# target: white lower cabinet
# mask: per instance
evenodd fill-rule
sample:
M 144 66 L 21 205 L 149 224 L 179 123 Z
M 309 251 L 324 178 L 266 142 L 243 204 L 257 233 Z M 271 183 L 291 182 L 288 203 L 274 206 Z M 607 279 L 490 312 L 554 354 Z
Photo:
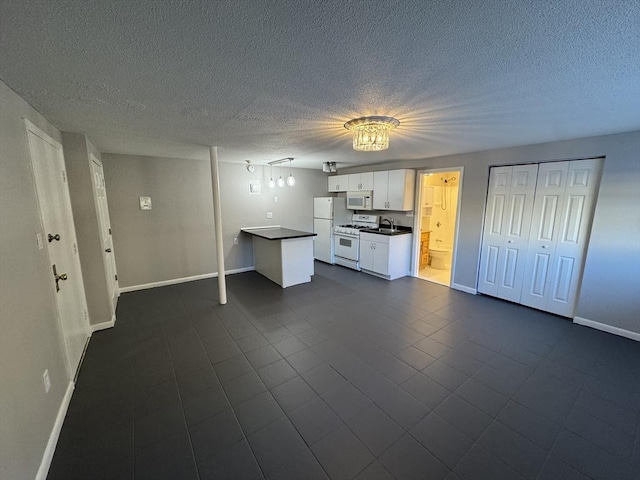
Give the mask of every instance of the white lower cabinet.
M 360 264 L 362 271 L 390 280 L 392 280 L 408 275 L 410 271 L 411 234 L 392 235 L 392 236 L 387 235 L 367 233 L 364 232 L 360 234 Z

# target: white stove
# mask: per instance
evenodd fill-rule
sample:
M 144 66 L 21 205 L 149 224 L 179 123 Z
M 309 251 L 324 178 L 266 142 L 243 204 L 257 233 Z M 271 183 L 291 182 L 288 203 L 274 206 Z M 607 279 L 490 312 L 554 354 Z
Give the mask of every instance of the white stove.
M 379 228 L 378 215 L 353 214 L 351 218 L 351 223 L 346 225 L 339 225 L 334 228 L 335 256 L 335 263 L 356 270 L 360 270 L 359 254 L 360 230 L 368 228 Z

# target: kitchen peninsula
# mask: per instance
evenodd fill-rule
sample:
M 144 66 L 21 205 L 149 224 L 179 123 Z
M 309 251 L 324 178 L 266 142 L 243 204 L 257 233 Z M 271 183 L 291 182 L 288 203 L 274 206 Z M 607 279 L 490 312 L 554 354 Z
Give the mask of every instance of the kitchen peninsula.
M 310 282 L 314 273 L 313 238 L 317 234 L 287 228 L 270 226 L 272 227 L 252 227 L 242 228 L 241 231 L 251 235 L 253 244 L 254 260 L 256 271 L 284 288 L 291 286 Z

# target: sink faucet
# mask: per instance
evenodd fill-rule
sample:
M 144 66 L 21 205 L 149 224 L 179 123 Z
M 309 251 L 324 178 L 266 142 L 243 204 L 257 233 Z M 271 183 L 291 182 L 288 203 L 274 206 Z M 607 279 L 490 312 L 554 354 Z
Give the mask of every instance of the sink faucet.
M 391 217 L 386 217 L 381 220 L 381 224 L 383 222 L 387 222 L 389 225 L 390 229 L 392 229 L 392 231 L 395 227 L 395 222 L 393 218 Z

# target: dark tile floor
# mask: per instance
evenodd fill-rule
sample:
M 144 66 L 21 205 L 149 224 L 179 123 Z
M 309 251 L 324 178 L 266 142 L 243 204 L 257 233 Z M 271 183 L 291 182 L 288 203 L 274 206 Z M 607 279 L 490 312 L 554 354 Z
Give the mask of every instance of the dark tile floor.
M 619 479 L 640 479 L 640 347 L 639 343 L 576 325 L 565 319 L 487 297 L 469 295 L 411 277 L 389 282 L 343 268 L 317 264 L 312 283 L 283 290 L 254 272 L 227 277 L 229 304 L 218 306 L 215 279 L 125 294 L 119 299 L 117 327 L 93 334 L 49 473 L 49 479 L 361 479 Z

